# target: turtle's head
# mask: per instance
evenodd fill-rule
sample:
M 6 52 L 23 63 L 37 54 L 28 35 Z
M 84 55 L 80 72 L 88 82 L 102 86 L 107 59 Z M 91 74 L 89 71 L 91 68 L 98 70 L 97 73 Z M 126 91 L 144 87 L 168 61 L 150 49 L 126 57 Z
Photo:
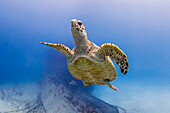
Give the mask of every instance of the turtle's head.
M 83 24 L 80 20 L 74 19 L 72 19 L 71 22 L 71 29 L 73 37 L 73 38 L 78 37 L 87 37 L 87 34 L 85 28 Z

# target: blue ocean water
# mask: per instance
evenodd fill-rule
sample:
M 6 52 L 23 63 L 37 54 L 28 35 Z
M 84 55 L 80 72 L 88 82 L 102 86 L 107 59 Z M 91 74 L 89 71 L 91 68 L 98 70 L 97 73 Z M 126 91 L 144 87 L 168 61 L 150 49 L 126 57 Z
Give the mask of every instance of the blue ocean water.
M 106 86 L 94 86 L 95 88 L 93 95 L 106 101 L 113 104 L 127 105 L 122 102 L 127 102 L 127 98 L 130 98 L 129 103 L 133 102 L 137 100 L 142 105 L 145 101 L 137 99 L 142 96 L 143 96 L 152 100 L 161 100 L 163 103 L 168 104 L 166 100 L 166 96 L 157 97 L 150 99 L 157 93 L 164 95 L 169 94 L 168 88 L 170 85 L 169 81 L 170 77 L 169 70 L 170 66 L 170 51 L 169 53 L 170 45 L 170 35 L 169 31 L 170 27 L 170 20 L 169 9 L 170 2 L 165 0 L 137 0 L 139 1 L 131 0 L 107 1 L 98 0 L 90 1 L 68 0 L 57 1 L 53 0 L 43 1 L 25 0 L 24 1 L 18 0 L 2 0 L 0 3 L 0 68 L 1 71 L 0 76 L 0 84 L 23 83 L 31 81 L 40 81 L 44 72 L 51 72 L 55 70 L 60 70 L 60 66 L 47 69 L 49 62 L 54 63 L 54 61 L 49 59 L 49 55 L 56 51 L 38 43 L 41 41 L 60 43 L 67 45 L 71 48 L 75 47 L 71 32 L 70 20 L 74 18 L 82 20 L 87 30 L 89 40 L 99 45 L 108 42 L 118 45 L 127 55 L 130 66 L 129 73 L 125 76 L 119 70 L 118 66 L 116 66 L 118 74 L 117 80 L 113 82 L 119 89 L 119 92 L 114 92 Z M 55 59 L 56 66 L 65 63 L 63 66 L 65 66 L 66 62 L 60 62 L 60 59 Z M 61 57 L 59 58 L 64 58 L 61 53 L 57 52 Z M 156 108 L 157 105 L 153 105 L 152 108 Z M 126 106 L 127 108 L 132 106 Z

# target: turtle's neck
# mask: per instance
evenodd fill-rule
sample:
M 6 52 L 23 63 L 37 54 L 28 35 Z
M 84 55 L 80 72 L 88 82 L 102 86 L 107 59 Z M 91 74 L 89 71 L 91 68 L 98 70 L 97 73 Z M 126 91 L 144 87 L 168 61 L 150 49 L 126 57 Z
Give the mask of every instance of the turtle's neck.
M 90 48 L 90 47 L 89 44 L 90 46 L 90 41 L 88 40 L 87 35 L 83 36 L 75 36 L 73 35 L 74 40 L 75 44 L 75 49 L 77 54 L 82 54 L 87 52 Z

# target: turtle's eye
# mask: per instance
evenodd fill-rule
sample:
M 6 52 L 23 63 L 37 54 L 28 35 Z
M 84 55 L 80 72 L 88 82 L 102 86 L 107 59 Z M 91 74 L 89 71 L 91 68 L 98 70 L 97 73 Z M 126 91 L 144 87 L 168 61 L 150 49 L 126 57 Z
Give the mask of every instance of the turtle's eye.
M 78 22 L 78 26 L 79 24 L 81 27 L 82 23 L 83 22 Z

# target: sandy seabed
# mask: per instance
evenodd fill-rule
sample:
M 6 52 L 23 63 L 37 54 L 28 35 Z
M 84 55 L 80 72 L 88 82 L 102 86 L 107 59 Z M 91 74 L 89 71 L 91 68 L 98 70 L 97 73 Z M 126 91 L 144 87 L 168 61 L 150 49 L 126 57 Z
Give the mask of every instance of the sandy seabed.
M 14 111 L 18 112 L 23 110 L 35 105 L 37 103 L 37 99 L 40 89 L 39 90 L 39 85 L 36 83 L 27 83 L 29 84 L 12 85 L 6 85 L 0 86 L 0 112 L 16 112 Z

